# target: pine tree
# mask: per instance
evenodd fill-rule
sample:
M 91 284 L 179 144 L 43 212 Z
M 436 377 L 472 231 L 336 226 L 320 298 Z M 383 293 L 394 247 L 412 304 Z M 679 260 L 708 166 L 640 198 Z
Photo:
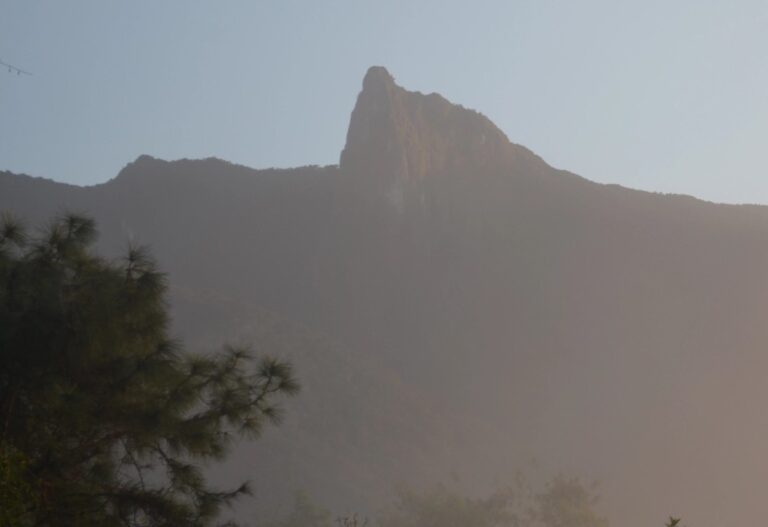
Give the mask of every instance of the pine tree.
M 97 232 L 92 219 L 70 214 L 53 220 L 39 237 L 29 238 L 19 222 L 5 216 L 0 227 L 0 445 L 24 459 L 23 481 L 34 495 L 18 524 L 69 526 L 204 526 L 215 522 L 222 507 L 249 491 L 246 483 L 227 490 L 209 488 L 200 465 L 223 459 L 234 440 L 241 436 L 256 437 L 266 423 L 275 422 L 281 417 L 275 400 L 298 391 L 289 364 L 269 357 L 256 359 L 246 350 L 232 347 L 207 355 L 190 355 L 168 336 L 166 277 L 158 271 L 146 250 L 132 247 L 123 261 L 112 263 L 94 254 L 92 247 Z

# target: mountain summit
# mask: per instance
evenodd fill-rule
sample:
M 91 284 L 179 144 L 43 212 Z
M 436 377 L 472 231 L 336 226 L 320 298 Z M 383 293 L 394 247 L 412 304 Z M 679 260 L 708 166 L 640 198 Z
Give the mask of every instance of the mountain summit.
M 514 144 L 484 116 L 442 98 L 404 90 L 383 67 L 369 69 L 353 111 L 340 166 L 256 170 L 215 159 L 167 161 L 141 157 L 108 183 L 84 188 L 0 172 L 0 208 L 39 225 L 64 208 L 92 214 L 102 234 L 101 251 L 110 256 L 121 256 L 128 240 L 149 244 L 172 285 L 175 328 L 192 349 L 211 349 L 222 342 L 253 342 L 259 349 L 293 357 L 305 391 L 287 409 L 285 426 L 242 448 L 231 469 L 239 479 L 253 479 L 259 506 L 285 504 L 301 488 L 339 512 L 354 506 L 375 511 L 398 482 L 420 486 L 453 479 L 474 493 L 492 481 L 506 482 L 532 458 L 544 466 L 601 480 L 607 513 L 628 527 L 654 524 L 668 510 L 700 511 L 690 525 L 755 524 L 766 508 L 760 493 L 768 468 L 764 451 L 768 420 L 757 403 L 768 399 L 765 372 L 768 368 L 768 208 L 721 205 L 597 184 L 550 166 L 526 148 Z
M 366 179 L 366 183 L 387 196 L 398 209 L 404 208 L 409 193 L 420 192 L 421 182 L 424 178 L 460 172 L 469 175 L 512 167 L 515 162 L 541 162 L 538 158 L 525 148 L 510 143 L 506 135 L 482 114 L 451 103 L 436 93 L 426 94 L 408 91 L 397 85 L 391 74 L 384 67 L 374 66 L 369 69 L 364 78 L 363 85 L 350 119 L 346 144 L 341 154 L 340 165 L 342 172 Z

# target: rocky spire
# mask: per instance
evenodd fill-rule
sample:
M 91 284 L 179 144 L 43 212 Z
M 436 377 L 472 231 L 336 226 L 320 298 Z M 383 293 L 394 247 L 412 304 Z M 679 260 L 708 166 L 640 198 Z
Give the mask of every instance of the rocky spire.
M 510 146 L 508 139 L 491 121 L 479 113 L 451 103 L 439 95 L 407 91 L 396 84 L 393 78 L 384 67 L 374 66 L 369 69 L 363 81 L 363 87 L 351 116 L 346 145 L 341 155 L 340 168 L 357 170 L 361 161 L 368 167 L 375 161 L 383 163 L 379 166 L 392 176 L 411 178 L 423 177 L 455 162 L 485 163 L 491 157 Z
M 342 171 L 370 190 L 372 188 L 388 197 L 395 206 L 401 207 L 410 191 L 421 186 L 419 181 L 429 177 L 438 177 L 444 173 L 458 173 L 475 174 L 490 166 L 499 166 L 509 159 L 516 147 L 489 119 L 479 113 L 451 103 L 437 93 L 425 94 L 407 91 L 396 84 L 393 78 L 385 68 L 376 66 L 369 69 L 363 81 L 363 87 L 352 113 L 345 147 L 341 154 L 340 165 Z

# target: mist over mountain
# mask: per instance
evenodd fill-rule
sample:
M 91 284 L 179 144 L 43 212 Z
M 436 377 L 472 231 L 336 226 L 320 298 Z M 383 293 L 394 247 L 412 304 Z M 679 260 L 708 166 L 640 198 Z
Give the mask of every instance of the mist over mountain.
M 286 408 L 286 423 L 255 444 L 244 444 L 223 471 L 255 480 L 256 500 L 242 504 L 244 520 L 286 501 L 300 488 L 336 510 L 378 507 L 397 483 L 419 485 L 452 478 L 473 491 L 505 482 L 518 468 L 573 473 L 600 481 L 604 507 L 616 525 L 652 525 L 673 512 L 684 514 L 691 525 L 745 524 L 763 516 L 761 488 L 768 470 L 763 446 L 768 420 L 759 403 L 767 397 L 768 208 L 725 205 L 598 184 L 553 167 L 526 148 L 513 143 L 486 117 L 442 98 L 402 89 L 384 68 L 374 67 L 365 75 L 338 166 L 256 170 L 216 159 L 165 161 L 142 155 L 104 185 L 78 187 L 6 172 L 0 174 L 0 207 L 36 224 L 63 210 L 83 211 L 98 220 L 104 253 L 118 258 L 129 240 L 149 245 L 170 278 L 175 329 L 191 349 L 212 348 L 225 341 L 252 342 L 257 349 L 293 358 L 305 391 Z

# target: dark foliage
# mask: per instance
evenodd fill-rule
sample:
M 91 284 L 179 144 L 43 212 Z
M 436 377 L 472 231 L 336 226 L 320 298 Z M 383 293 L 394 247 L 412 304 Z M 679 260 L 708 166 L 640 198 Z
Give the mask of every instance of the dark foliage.
M 22 477 L 34 496 L 17 523 L 33 525 L 82 526 L 183 526 L 209 525 L 215 522 L 222 507 L 249 491 L 246 483 L 227 490 L 210 489 L 201 467 L 207 461 L 222 459 L 237 436 L 257 436 L 265 424 L 280 419 L 275 400 L 298 390 L 289 364 L 270 358 L 254 359 L 246 350 L 233 348 L 205 356 L 184 353 L 167 333 L 166 279 L 143 248 L 131 248 L 123 261 L 114 264 L 94 255 L 90 248 L 97 234 L 92 219 L 70 214 L 54 220 L 39 236 L 30 238 L 18 222 L 4 216 L 0 232 L 0 439 L 23 463 Z

